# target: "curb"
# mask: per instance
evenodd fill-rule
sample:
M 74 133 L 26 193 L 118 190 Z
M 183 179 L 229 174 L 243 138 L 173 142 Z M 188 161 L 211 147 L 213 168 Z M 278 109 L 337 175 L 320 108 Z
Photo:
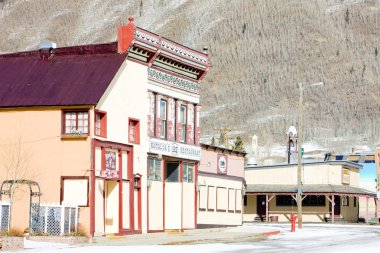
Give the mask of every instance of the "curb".
M 270 235 L 276 235 L 281 233 L 281 231 L 279 230 L 273 230 L 275 231 L 271 231 L 260 233 L 263 235 L 269 236 Z

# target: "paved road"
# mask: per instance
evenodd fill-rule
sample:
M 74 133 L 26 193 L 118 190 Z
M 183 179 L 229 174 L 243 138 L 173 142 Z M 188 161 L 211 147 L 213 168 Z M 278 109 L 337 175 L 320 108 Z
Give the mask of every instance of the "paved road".
M 251 248 L 235 251 L 240 253 L 247 252 L 330 252 L 380 252 L 380 226 L 350 225 L 342 225 L 322 224 L 320 225 L 304 225 L 304 229 L 290 234 L 288 225 L 276 225 L 270 227 L 277 228 L 283 232 L 279 235 L 271 236 L 268 240 L 257 242 L 250 244 Z
M 314 253 L 317 252 L 329 253 L 342 252 L 346 253 L 355 252 L 380 252 L 380 226 L 352 225 L 334 225 L 330 224 L 304 225 L 304 229 L 295 233 L 290 233 L 290 225 L 253 224 L 240 227 L 224 229 L 198 230 L 190 231 L 186 233 L 178 235 L 158 234 L 152 234 L 113 239 L 109 238 L 105 238 L 93 244 L 80 246 L 58 245 L 32 242 L 28 242 L 29 246 L 27 252 L 83 253 L 99 253 L 110 252 L 114 253 L 123 252 L 156 253 L 175 253 L 179 252 L 200 253 L 211 253 L 220 252 L 224 253 L 235 252 L 239 253 L 298 252 Z M 277 235 L 272 235 L 268 237 L 261 235 L 269 231 L 282 231 Z

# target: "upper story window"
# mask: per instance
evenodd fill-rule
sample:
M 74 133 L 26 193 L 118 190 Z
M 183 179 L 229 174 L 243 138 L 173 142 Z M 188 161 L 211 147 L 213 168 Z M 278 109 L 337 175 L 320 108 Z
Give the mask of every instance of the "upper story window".
M 161 101 L 160 99 L 160 117 L 162 125 L 161 126 L 161 130 L 160 137 L 165 139 L 166 138 L 167 120 L 167 101 L 162 99 Z
M 181 105 L 180 108 L 180 116 L 181 132 L 180 141 L 184 143 L 186 142 L 186 117 L 187 119 L 186 115 L 187 109 L 185 105 Z
M 89 126 L 89 117 L 88 112 L 89 111 L 86 110 L 82 111 L 63 111 L 63 134 L 80 135 L 88 135 L 89 131 L 88 132 Z
M 130 118 L 129 121 L 129 142 L 132 143 L 139 144 L 140 142 L 140 127 L 139 120 Z
M 107 125 L 106 120 L 106 113 L 104 112 L 96 111 L 95 114 L 95 135 L 103 137 L 106 137 L 107 133 L 106 126 Z

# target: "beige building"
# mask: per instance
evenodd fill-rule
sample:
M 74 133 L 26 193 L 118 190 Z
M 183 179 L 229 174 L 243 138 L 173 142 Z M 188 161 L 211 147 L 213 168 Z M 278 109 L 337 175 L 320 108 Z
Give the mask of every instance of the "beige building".
M 365 197 L 367 201 L 374 200 L 375 196 L 373 193 L 361 188 L 359 184 L 359 172 L 362 166 L 355 163 L 344 161 L 329 161 L 325 162 L 303 163 L 302 190 L 303 222 L 319 222 L 336 221 L 357 222 L 359 209 L 358 200 L 359 197 Z M 282 164 L 284 165 L 262 166 L 247 166 L 245 169 L 246 191 L 244 213 L 244 222 L 277 220 L 281 222 L 289 222 L 292 214 L 297 214 L 296 194 L 297 188 L 297 164 Z
M 209 68 L 207 55 L 135 26 L 131 17 L 130 24 L 118 28 L 118 41 L 106 44 L 87 45 L 63 48 L 48 47 L 33 51 L 0 55 L 0 133 L 0 181 L 28 179 L 40 183 L 40 203 L 70 204 L 79 207 L 79 225 L 86 233 L 92 235 L 127 234 L 196 228 L 196 189 L 198 165 L 201 157 L 199 115 L 200 110 L 199 101 L 200 83 Z M 26 229 L 31 221 L 29 214 L 30 202 L 28 192 L 19 190 L 20 200 L 12 209 L 12 227 Z M 53 209 L 48 216 L 52 223 L 60 223 Z M 7 200 L 9 189 L 4 188 L 1 195 L 3 200 Z
M 197 220 L 198 228 L 207 227 L 242 225 L 242 195 L 244 184 L 244 158 L 247 153 L 210 145 L 202 144 L 201 162 L 198 171 L 198 209 Z

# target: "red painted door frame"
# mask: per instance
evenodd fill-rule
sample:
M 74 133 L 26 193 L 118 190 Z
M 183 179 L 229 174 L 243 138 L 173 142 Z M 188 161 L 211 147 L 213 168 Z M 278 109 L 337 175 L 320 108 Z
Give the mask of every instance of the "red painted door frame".
M 133 147 L 129 145 L 121 144 L 107 141 L 103 141 L 96 139 L 92 139 L 91 150 L 91 187 L 89 195 L 90 203 L 90 234 L 94 237 L 95 227 L 95 182 L 96 178 L 103 179 L 103 217 L 105 221 L 105 191 L 106 183 L 107 179 L 102 178 L 95 175 L 95 148 L 100 146 L 103 150 L 106 147 L 111 147 L 119 151 L 119 177 L 113 180 L 118 181 L 119 185 L 119 223 L 118 225 L 119 235 L 130 234 L 135 231 L 133 223 L 134 223 L 134 200 L 133 163 Z M 122 216 L 123 212 L 122 185 L 122 181 L 129 181 L 129 191 L 130 199 L 129 197 L 130 221 L 130 229 L 123 229 L 122 226 L 123 220 Z M 123 151 L 127 152 L 128 161 L 127 166 L 128 180 L 122 180 L 122 157 L 121 155 Z M 140 228 L 141 226 L 141 192 L 140 194 L 139 207 L 140 217 Z M 103 153 L 105 152 L 102 152 L 102 169 L 104 164 Z M 105 231 L 105 222 L 104 224 L 104 233 Z

